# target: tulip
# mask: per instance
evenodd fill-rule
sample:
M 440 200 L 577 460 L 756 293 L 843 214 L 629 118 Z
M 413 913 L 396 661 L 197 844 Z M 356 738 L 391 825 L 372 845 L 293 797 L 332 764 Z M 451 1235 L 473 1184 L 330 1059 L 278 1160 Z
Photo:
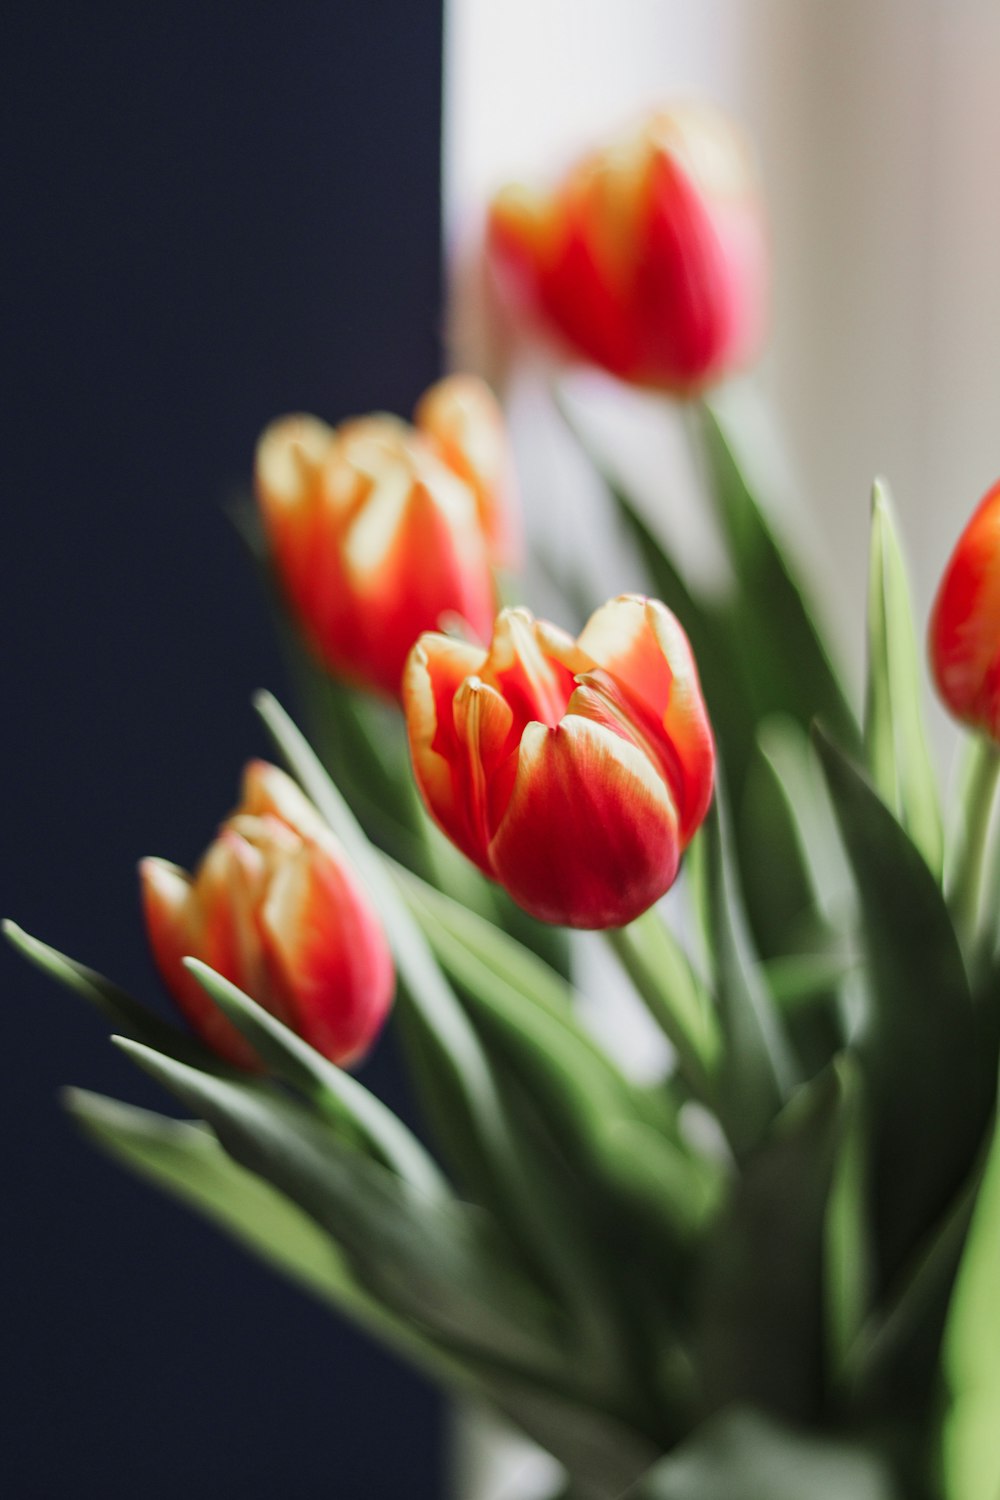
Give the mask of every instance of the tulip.
M 1000 481 L 984 497 L 963 532 L 945 570 L 933 608 L 929 631 L 929 655 L 937 689 L 946 706 L 959 720 L 983 731 L 1000 743 Z
M 198 957 L 253 998 L 330 1060 L 343 1065 L 357 1060 L 367 1050 L 386 1018 L 394 990 L 394 971 L 386 937 L 337 840 L 293 782 L 282 771 L 261 761 L 246 766 L 240 807 L 225 821 L 193 876 L 162 859 L 143 859 L 140 872 L 146 927 L 156 965 L 188 1021 L 206 1043 L 236 1067 L 259 1068 L 256 1054 L 228 1018 L 216 1007 L 182 963 L 184 956 Z
M 424 634 L 411 652 L 404 675 L 403 698 L 416 780 L 429 811 L 442 830 L 485 874 L 499 882 L 525 910 L 545 921 L 592 929 L 624 925 L 662 896 L 675 879 L 681 855 L 707 812 L 713 788 L 714 744 L 690 646 L 678 620 L 658 601 L 627 594 L 598 609 L 577 640 L 520 608 L 500 612 L 488 651 L 440 634 Z
M 575 352 L 624 380 L 685 395 L 695 394 L 751 361 L 763 337 L 768 259 L 765 230 L 750 151 L 728 119 L 702 105 L 653 113 L 633 132 L 586 156 L 550 194 L 509 186 L 493 201 L 488 228 L 488 246 L 502 278 L 542 324 L 562 337 Z
M 334 429 L 312 416 L 283 417 L 267 428 L 256 449 L 255 484 L 270 549 L 286 599 L 311 648 L 331 673 L 353 684 L 397 697 L 406 654 L 419 634 L 457 616 L 467 634 L 486 639 L 496 603 L 491 566 L 497 549 L 506 548 L 511 473 L 501 416 L 491 392 L 469 377 L 454 377 L 430 389 L 418 410 L 418 429 L 386 414 L 351 420 Z

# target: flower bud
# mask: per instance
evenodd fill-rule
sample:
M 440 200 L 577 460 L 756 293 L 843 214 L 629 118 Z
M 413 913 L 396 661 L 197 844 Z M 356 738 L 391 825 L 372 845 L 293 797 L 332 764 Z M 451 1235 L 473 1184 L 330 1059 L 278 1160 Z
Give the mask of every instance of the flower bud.
M 947 708 L 960 720 L 979 729 L 1000 743 L 1000 481 L 984 497 L 960 537 L 944 573 L 933 608 L 929 630 L 929 656 L 937 689 Z
M 768 258 L 763 217 L 749 148 L 726 117 L 705 106 L 688 106 L 652 114 L 637 129 L 583 158 L 551 193 L 533 193 L 516 186 L 505 188 L 493 202 L 488 231 L 490 250 L 502 277 L 542 324 L 562 337 L 576 353 L 626 381 L 693 395 L 748 363 L 760 347 L 764 327 Z
M 682 852 L 704 817 L 712 797 L 715 748 L 690 646 L 677 620 L 662 603 L 627 594 L 598 609 L 577 640 L 522 609 L 503 610 L 497 618 L 489 651 L 437 634 L 424 634 L 411 652 L 404 676 L 403 695 L 416 780 L 433 818 L 456 845 L 530 913 L 543 920 L 592 929 L 623 925 L 652 905 L 674 882 Z
M 204 1041 L 230 1063 L 247 1068 L 260 1067 L 255 1052 L 183 965 L 185 955 L 198 958 L 236 985 L 325 1056 L 340 1065 L 355 1061 L 367 1050 L 386 1018 L 394 990 L 394 969 L 385 935 L 337 840 L 290 778 L 273 766 L 254 761 L 245 768 L 241 806 L 224 822 L 193 877 L 163 859 L 143 859 L 140 874 L 147 931 L 158 970 L 189 1022 Z
M 352 683 L 397 697 L 406 653 L 422 630 L 437 628 L 444 617 L 459 616 L 471 635 L 486 639 L 494 614 L 495 592 L 491 568 L 491 538 L 501 536 L 508 487 L 506 446 L 499 412 L 486 388 L 443 382 L 424 398 L 421 432 L 392 416 L 378 415 L 347 421 L 334 430 L 312 416 L 288 416 L 267 427 L 256 449 L 255 486 L 276 571 L 293 614 L 317 656 L 330 672 Z

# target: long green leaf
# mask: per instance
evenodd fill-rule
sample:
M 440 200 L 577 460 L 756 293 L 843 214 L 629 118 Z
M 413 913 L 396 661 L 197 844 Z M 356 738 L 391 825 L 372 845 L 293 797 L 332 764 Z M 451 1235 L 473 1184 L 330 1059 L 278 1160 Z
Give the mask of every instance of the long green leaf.
M 404 876 L 402 886 L 443 965 L 460 988 L 475 1020 L 495 1050 L 529 1090 L 550 1131 L 577 1164 L 598 1180 L 604 1193 L 623 1194 L 674 1237 L 688 1235 L 701 1224 L 716 1202 L 716 1174 L 644 1123 L 636 1111 L 630 1086 L 615 1066 L 574 1021 L 568 1005 L 553 1009 L 550 985 L 546 982 L 541 1003 L 495 969 L 467 929 L 465 941 L 455 933 L 464 923 L 464 915 L 439 894 Z
M 470 1190 L 486 1204 L 499 1204 L 505 1219 L 545 1266 L 554 1286 L 559 1286 L 560 1266 L 549 1263 L 550 1243 L 544 1220 L 546 1211 L 525 1192 L 523 1175 L 490 1062 L 466 1014 L 448 984 L 377 851 L 373 848 L 302 735 L 271 694 L 259 693 L 254 703 L 281 752 L 319 811 L 341 839 L 371 893 L 390 940 L 401 984 L 404 1031 L 408 1054 L 423 1090 L 427 1112 Z
M 10 920 L 3 922 L 3 932 L 12 945 L 33 965 L 92 1004 L 114 1027 L 128 1036 L 170 1056 L 207 1070 L 229 1072 L 216 1055 L 189 1034 L 173 1026 L 98 973 L 25 932 Z
M 877 1204 L 882 1282 L 890 1280 L 945 1211 L 966 1180 L 982 1140 L 993 1102 L 995 1062 L 974 1013 L 962 958 L 941 890 L 920 853 L 860 770 L 819 731 L 816 742 L 859 895 L 869 986 L 867 1019 L 859 1044 L 874 1137 L 874 1188 Z
M 437 1167 L 422 1145 L 390 1109 L 348 1073 L 331 1063 L 229 981 L 198 960 L 188 959 L 185 963 L 202 987 L 249 1041 L 260 1058 L 280 1077 L 302 1092 L 341 1125 L 346 1125 L 376 1159 L 395 1172 L 413 1188 L 431 1197 L 446 1197 L 450 1190 Z
M 828 1372 L 825 1289 L 828 1208 L 850 1092 L 848 1066 L 842 1061 L 799 1090 L 775 1121 L 766 1138 L 747 1161 L 702 1259 L 698 1356 L 709 1410 L 737 1401 L 748 1401 L 789 1420 L 816 1421 L 823 1414 Z
M 760 1141 L 790 1091 L 794 1078 L 794 1066 L 756 957 L 752 952 L 718 797 L 704 827 L 709 865 L 710 920 L 712 936 L 711 956 L 715 970 L 715 990 L 723 1034 L 723 1052 L 719 1076 L 718 1114 L 736 1154 L 744 1155 Z
M 806 728 L 818 713 L 847 743 L 857 743 L 857 726 L 827 646 L 814 620 L 815 609 L 786 550 L 779 543 L 740 458 L 735 424 L 716 407 L 705 402 L 700 409 L 700 432 L 713 498 L 728 544 L 739 591 L 738 624 L 740 648 L 751 677 L 756 720 L 774 711 L 788 713 Z
M 889 808 L 895 813 L 935 874 L 940 875 L 942 859 L 942 823 L 936 779 L 927 745 L 920 704 L 923 680 L 922 656 L 917 649 L 906 569 L 897 537 L 888 489 L 879 479 L 873 486 L 868 605 L 868 666 L 864 732 L 865 757 L 874 785 Z
M 943 1362 L 950 1400 L 943 1424 L 942 1441 L 947 1500 L 979 1500 L 1000 1495 L 1000 1274 L 1000 1125 L 995 1123 L 985 1170 L 958 1273 L 944 1338 Z
M 129 1041 L 119 1040 L 120 1047 L 187 1107 L 203 1116 L 233 1160 L 288 1196 L 343 1247 L 355 1276 L 392 1313 L 429 1331 L 455 1351 L 481 1356 L 540 1378 L 565 1377 L 551 1306 L 519 1269 L 483 1215 L 455 1200 L 445 1202 L 417 1193 L 388 1170 L 341 1143 L 302 1108 L 238 1082 L 211 1077 Z
M 658 912 L 651 910 L 621 929 L 612 929 L 606 936 L 650 1013 L 675 1049 L 680 1068 L 697 1097 L 710 1106 L 715 1102 L 721 1039 L 718 1020 L 710 997 L 681 946 Z
M 309 1216 L 256 1175 L 242 1168 L 223 1150 L 214 1134 L 200 1123 L 172 1119 L 82 1090 L 67 1090 L 63 1100 L 67 1108 L 87 1137 L 122 1164 L 203 1215 L 270 1266 L 434 1373 L 454 1378 L 462 1368 L 365 1292 L 357 1282 L 338 1247 Z

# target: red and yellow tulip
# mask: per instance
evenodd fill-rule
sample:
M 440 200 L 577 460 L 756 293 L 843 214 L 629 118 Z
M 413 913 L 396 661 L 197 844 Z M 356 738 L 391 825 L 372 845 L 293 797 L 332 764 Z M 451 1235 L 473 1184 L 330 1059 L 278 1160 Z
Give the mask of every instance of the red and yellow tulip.
M 487 637 L 496 603 L 491 564 L 510 557 L 511 471 L 502 419 L 491 392 L 470 376 L 443 380 L 426 394 L 418 410 L 416 428 L 386 414 L 354 419 L 333 429 L 315 417 L 300 415 L 278 419 L 261 436 L 256 455 L 255 484 L 271 554 L 284 595 L 309 644 L 330 672 L 352 683 L 397 697 L 406 653 L 420 633 L 456 616 L 472 637 Z
M 147 931 L 158 970 L 189 1022 L 205 1042 L 232 1064 L 253 1069 L 260 1064 L 248 1043 L 211 1000 L 181 962 L 185 955 L 199 958 L 243 990 L 332 1061 L 343 1064 L 357 1060 L 371 1044 L 387 1016 L 394 990 L 394 971 L 387 941 L 370 903 L 346 861 L 338 841 L 289 777 L 272 765 L 252 761 L 245 770 L 240 807 L 227 818 L 193 876 L 162 859 L 144 859 L 139 867 Z
M 628 594 L 598 609 L 577 639 L 519 608 L 500 612 L 488 651 L 440 634 L 424 634 L 411 652 L 404 676 L 403 697 L 416 780 L 428 808 L 440 827 L 482 871 L 500 883 L 523 908 L 542 920 L 591 929 L 624 925 L 656 901 L 675 880 L 681 855 L 711 804 L 714 772 L 713 738 L 688 640 L 675 617 L 660 602 Z
M 941 699 L 956 717 L 1000 742 L 1000 481 L 984 497 L 963 532 L 945 570 L 933 608 L 929 632 L 929 654 L 934 677 Z
M 577 353 L 626 381 L 692 395 L 747 364 L 759 349 L 764 329 L 768 259 L 764 222 L 750 150 L 731 122 L 704 105 L 655 112 L 632 131 L 584 157 L 549 194 L 510 185 L 493 200 L 487 239 L 501 277 L 542 324 L 561 337 Z

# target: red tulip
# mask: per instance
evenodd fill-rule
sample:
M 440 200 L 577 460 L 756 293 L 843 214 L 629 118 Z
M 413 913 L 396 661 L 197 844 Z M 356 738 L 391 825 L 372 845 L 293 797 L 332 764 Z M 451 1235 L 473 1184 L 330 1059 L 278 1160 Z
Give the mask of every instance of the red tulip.
M 606 604 L 594 614 L 577 640 L 519 608 L 498 615 L 489 651 L 439 634 L 424 634 L 409 655 L 402 690 L 416 780 L 432 816 L 457 846 L 526 910 L 545 921 L 592 929 L 623 925 L 647 908 L 671 886 L 684 850 L 712 801 L 714 743 L 689 643 L 675 617 L 660 602 L 629 595 Z
M 579 354 L 625 380 L 684 394 L 696 393 L 751 361 L 761 343 L 764 324 L 768 259 L 764 221 L 749 150 L 732 124 L 712 109 L 690 106 L 652 114 L 636 130 L 585 157 L 550 194 L 509 186 L 493 202 L 487 239 L 500 272 L 540 321 L 563 338 Z
M 354 1062 L 367 1050 L 386 1018 L 394 990 L 394 970 L 386 938 L 336 839 L 293 782 L 280 769 L 254 761 L 245 768 L 242 804 L 224 823 L 193 876 L 161 859 L 143 859 L 140 872 L 147 930 L 157 967 L 186 1017 L 205 1042 L 228 1061 L 246 1068 L 260 1067 L 254 1051 L 182 964 L 184 956 L 198 957 L 236 985 L 335 1063 Z
M 509 493 L 509 466 L 500 415 L 488 390 L 467 379 L 442 382 L 425 396 L 418 417 L 420 431 L 391 416 L 377 415 L 348 421 L 334 430 L 312 416 L 289 416 L 273 423 L 258 444 L 255 473 L 256 489 L 277 574 L 295 618 L 319 658 L 334 675 L 396 697 L 407 652 L 421 631 L 438 627 L 444 617 L 459 616 L 471 635 L 486 638 L 494 614 L 493 547 L 503 532 Z
M 929 654 L 937 689 L 947 707 L 958 719 L 984 731 L 995 740 L 1000 741 L 1000 481 L 984 497 L 958 541 L 942 579 L 932 613 L 929 632 Z

